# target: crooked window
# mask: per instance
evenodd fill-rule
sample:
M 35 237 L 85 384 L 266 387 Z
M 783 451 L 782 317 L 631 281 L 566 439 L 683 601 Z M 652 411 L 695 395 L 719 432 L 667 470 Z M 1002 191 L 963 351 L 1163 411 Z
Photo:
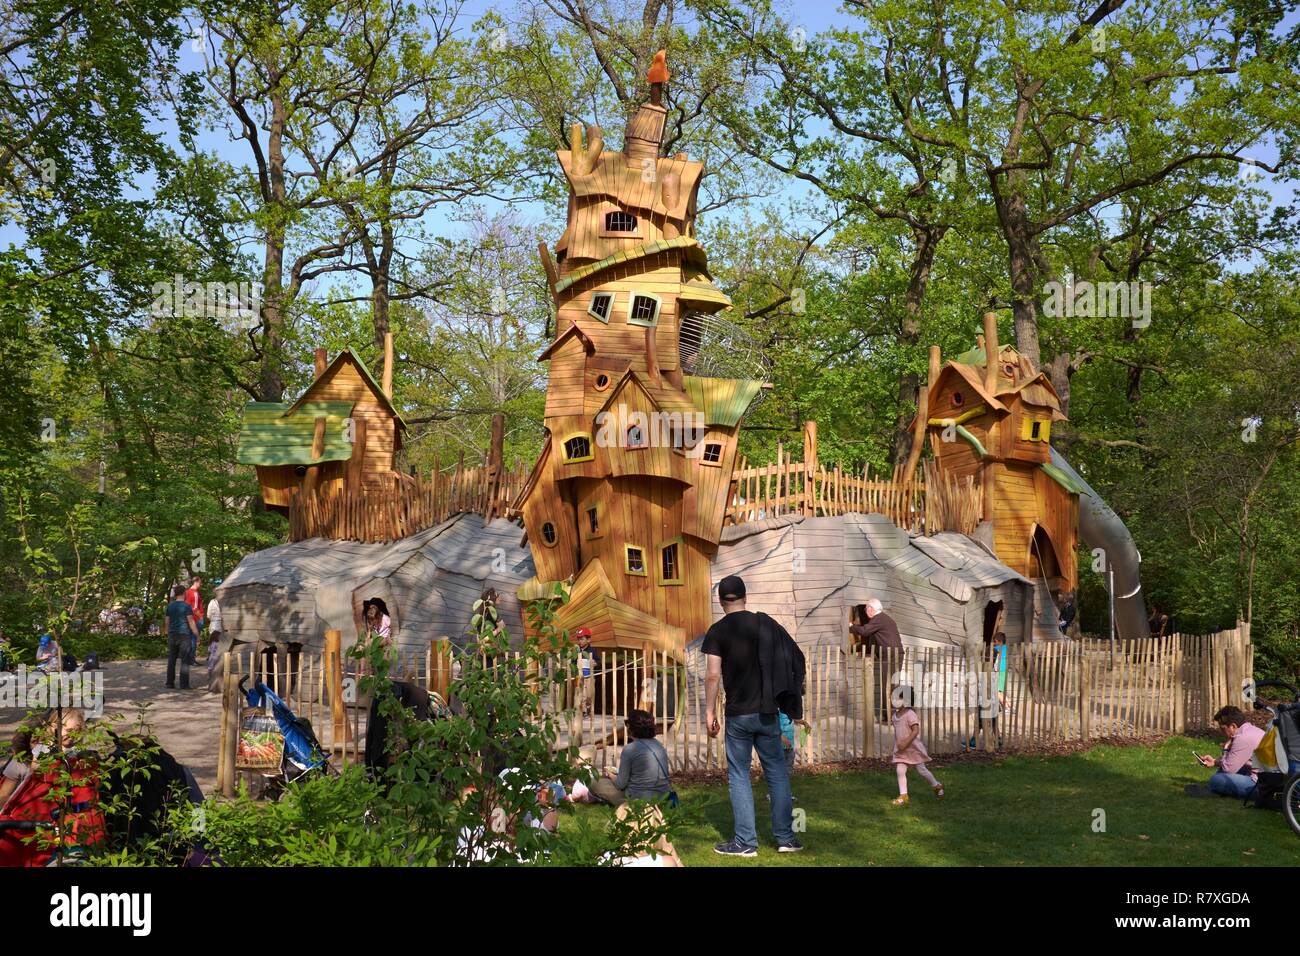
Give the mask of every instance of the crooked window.
M 632 296 L 628 314 L 628 324 L 646 327 L 652 327 L 656 325 L 659 316 L 661 304 L 658 297 L 646 294 L 636 294 Z
M 637 217 L 624 211 L 615 211 L 605 214 L 604 227 L 605 231 L 611 233 L 637 233 L 639 226 Z
M 596 292 L 592 296 L 587 312 L 602 322 L 608 324 L 612 310 L 614 298 L 614 294 L 610 292 Z
M 590 434 L 579 434 L 571 436 L 564 441 L 564 463 L 574 463 L 593 460 L 592 442 Z

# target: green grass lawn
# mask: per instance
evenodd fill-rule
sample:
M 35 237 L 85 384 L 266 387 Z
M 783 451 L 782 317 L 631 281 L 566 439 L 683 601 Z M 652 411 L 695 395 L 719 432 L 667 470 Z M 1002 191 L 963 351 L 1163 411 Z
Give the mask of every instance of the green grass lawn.
M 712 852 L 713 845 L 730 837 L 732 817 L 725 782 L 681 787 L 683 829 L 675 844 L 687 866 L 815 865 L 820 866 L 981 865 L 1294 866 L 1300 863 L 1300 842 L 1281 813 L 1243 808 L 1239 799 L 1186 797 L 1183 785 L 1206 780 L 1208 773 L 1194 764 L 1190 750 L 1212 750 L 1204 739 L 1174 738 L 1153 748 L 1100 746 L 1083 753 L 1052 757 L 1008 756 L 992 762 L 957 763 L 932 768 L 948 793 L 940 802 L 914 773 L 908 778 L 913 803 L 900 809 L 888 804 L 898 794 L 893 771 L 794 776 L 795 811 L 804 810 L 803 854 L 778 854 L 772 841 L 766 789 L 761 781 L 754 785 L 760 847 L 758 859 L 723 858 Z M 1094 832 L 1096 811 L 1104 811 L 1105 832 Z M 609 813 L 608 808 L 581 807 L 578 813 Z

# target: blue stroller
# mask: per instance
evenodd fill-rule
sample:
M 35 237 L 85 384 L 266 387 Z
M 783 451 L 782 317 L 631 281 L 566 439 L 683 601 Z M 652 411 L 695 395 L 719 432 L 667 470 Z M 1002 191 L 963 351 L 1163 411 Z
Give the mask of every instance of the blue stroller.
M 337 771 L 330 765 L 309 721 L 296 716 L 283 701 L 265 684 L 258 682 L 251 691 L 244 687 L 248 677 L 243 677 L 239 686 L 250 708 L 263 709 L 269 702 L 274 720 L 283 739 L 282 756 L 273 772 L 264 774 L 281 786 L 300 781 L 314 774 L 337 775 Z

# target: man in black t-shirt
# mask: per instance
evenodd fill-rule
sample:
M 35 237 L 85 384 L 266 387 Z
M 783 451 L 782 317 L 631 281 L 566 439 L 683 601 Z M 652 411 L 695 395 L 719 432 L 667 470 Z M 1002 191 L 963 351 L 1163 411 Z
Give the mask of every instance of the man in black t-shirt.
M 193 640 L 197 639 L 198 628 L 193 609 L 184 599 L 185 589 L 182 585 L 177 585 L 172 588 L 171 595 L 172 599 L 166 608 L 168 651 L 168 659 L 166 688 L 174 688 L 176 663 L 179 657 L 180 663 L 180 689 L 189 689 L 189 668 L 191 661 L 190 653 Z
M 764 714 L 759 649 L 760 635 L 764 627 L 777 628 L 778 638 L 790 639 L 788 633 L 769 617 L 745 610 L 745 587 L 742 578 L 730 575 L 719 582 L 718 593 L 725 616 L 711 626 L 703 641 L 702 651 L 706 656 L 706 725 L 710 736 L 717 736 L 721 729 L 715 709 L 719 682 L 725 687 L 726 746 L 729 790 L 733 812 L 734 836 L 729 842 L 715 846 L 715 852 L 722 855 L 756 857 L 758 844 L 750 770 L 752 754 L 756 748 L 771 797 L 772 829 L 780 852 L 796 852 L 804 847 L 794 836 L 791 792 L 777 713 Z

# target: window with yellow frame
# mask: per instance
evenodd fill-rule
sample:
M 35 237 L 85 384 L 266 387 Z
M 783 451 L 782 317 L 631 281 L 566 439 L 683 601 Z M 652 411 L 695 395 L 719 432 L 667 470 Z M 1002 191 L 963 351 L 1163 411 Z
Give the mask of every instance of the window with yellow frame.
M 567 464 L 594 460 L 592 437 L 590 433 L 576 433 L 565 438 L 562 444 L 563 452 L 563 462 Z
M 1051 418 L 1045 419 L 1033 418 L 1027 416 L 1022 418 L 1021 422 L 1020 439 L 1033 442 L 1050 442 Z
M 648 576 L 646 565 L 645 549 L 638 545 L 625 545 L 625 574 L 639 576 Z
M 664 544 L 660 548 L 659 573 L 659 585 L 679 585 L 683 584 L 682 571 L 682 541 L 680 537 Z

